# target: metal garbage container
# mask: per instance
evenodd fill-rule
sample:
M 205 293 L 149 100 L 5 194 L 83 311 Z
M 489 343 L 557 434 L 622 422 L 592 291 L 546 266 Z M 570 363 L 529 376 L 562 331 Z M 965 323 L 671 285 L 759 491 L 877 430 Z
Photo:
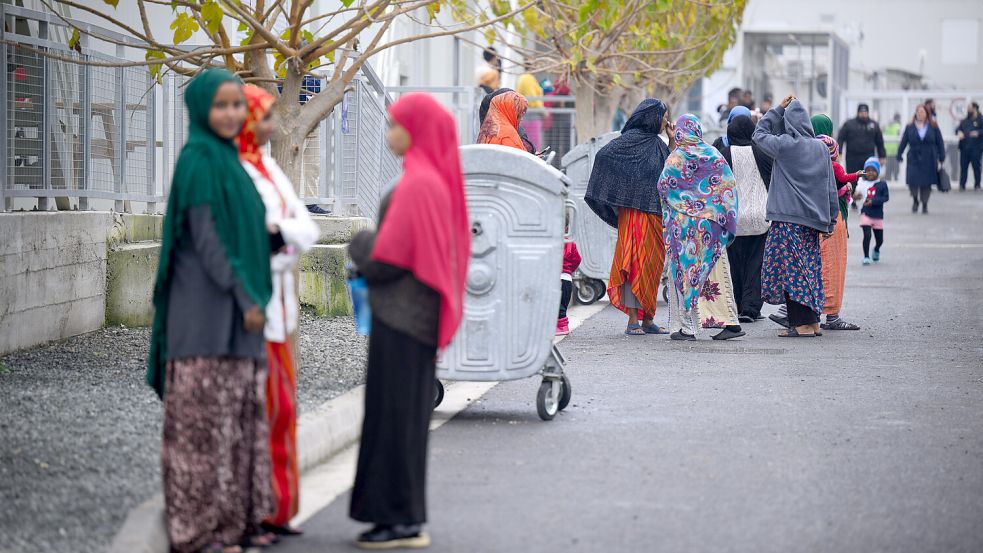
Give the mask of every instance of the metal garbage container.
M 610 132 L 591 139 L 568 152 L 561 160 L 561 166 L 571 182 L 570 195 L 567 202 L 571 220 L 570 232 L 582 257 L 582 261 L 575 279 L 577 300 L 583 304 L 592 304 L 604 296 L 617 241 L 617 231 L 595 215 L 584 200 L 595 157 L 598 151 L 612 140 L 620 136 L 620 132 Z
M 472 256 L 468 272 L 463 320 L 456 336 L 438 361 L 438 379 L 469 381 L 505 381 L 541 376 L 542 381 L 537 398 L 537 410 L 543 420 L 550 420 L 569 403 L 571 387 L 563 371 L 563 357 L 553 344 L 560 298 L 564 227 L 564 208 L 570 183 L 563 174 L 537 157 L 517 149 L 494 145 L 468 145 L 460 149 L 472 234 Z M 438 380 L 436 393 L 439 400 L 442 395 L 442 387 Z

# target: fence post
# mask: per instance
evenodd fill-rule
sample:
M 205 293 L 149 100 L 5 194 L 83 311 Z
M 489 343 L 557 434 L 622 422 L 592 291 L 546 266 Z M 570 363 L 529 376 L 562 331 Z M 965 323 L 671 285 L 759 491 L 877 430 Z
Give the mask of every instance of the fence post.
M 124 69 L 120 67 L 115 69 L 116 81 L 119 85 L 117 94 L 116 117 L 118 124 L 117 142 L 116 146 L 119 163 L 114 186 L 115 197 L 114 208 L 117 213 L 123 213 L 125 206 L 124 200 L 126 157 L 126 97 L 125 74 Z M 123 45 L 117 45 L 116 52 L 118 58 L 124 58 L 125 54 Z
M 156 181 L 156 99 L 157 89 L 148 69 L 146 76 L 145 82 L 148 88 L 145 117 L 146 127 L 146 163 L 147 185 L 147 196 L 156 197 L 157 182 Z M 152 201 L 148 200 L 146 204 L 146 214 L 152 214 L 156 212 L 156 201 Z
M 92 78 L 90 66 L 84 64 L 80 66 L 80 84 L 82 91 L 81 97 L 82 119 L 80 127 L 82 136 L 82 182 L 84 191 L 92 190 L 91 167 L 91 146 L 92 134 L 91 123 L 92 119 L 91 112 L 92 96 L 91 92 Z M 90 209 L 88 196 L 83 192 L 79 197 L 79 211 L 85 211 Z M 87 45 L 87 35 L 82 35 L 83 47 Z
M 13 99 L 7 97 L 8 84 L 7 79 L 8 71 L 4 70 L 0 72 L 0 105 L 0 128 L 3 132 L 0 136 L 0 149 L 3 153 L 2 162 L 0 166 L 0 212 L 7 211 L 9 207 L 5 193 L 9 185 L 8 178 L 8 164 L 14 159 L 8 147 L 8 135 L 15 131 L 9 125 L 7 118 L 8 105 Z M 7 45 L 1 41 L 5 39 L 3 26 L 0 24 L 0 59 L 7 60 Z M 0 6 L 0 14 L 2 14 L 2 6 Z
M 166 196 L 170 173 L 170 169 L 171 165 L 170 156 L 171 147 L 170 140 L 171 135 L 170 130 L 171 123 L 170 118 L 170 88 L 172 81 L 172 77 L 165 75 L 162 81 L 162 136 L 162 165 L 161 174 L 162 178 L 161 187 L 161 197 Z
M 41 54 L 40 58 L 42 71 L 42 122 L 40 135 L 41 139 L 41 151 L 42 177 L 41 190 L 51 190 L 51 164 L 50 145 L 51 139 L 50 135 L 51 111 L 53 94 L 49 87 L 50 83 L 49 58 Z M 38 197 L 38 211 L 45 211 L 49 210 L 50 200 L 48 196 Z M 48 23 L 39 21 L 39 38 L 48 40 Z

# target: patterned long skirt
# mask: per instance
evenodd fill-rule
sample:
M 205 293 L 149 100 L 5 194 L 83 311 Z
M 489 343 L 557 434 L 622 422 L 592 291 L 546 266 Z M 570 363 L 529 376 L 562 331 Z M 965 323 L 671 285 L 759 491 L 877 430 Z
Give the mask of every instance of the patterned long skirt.
M 212 543 L 234 545 L 258 531 L 260 523 L 271 513 L 270 460 L 268 431 L 265 408 L 266 367 L 254 359 L 193 357 L 168 362 L 162 446 L 162 462 L 166 523 L 172 550 L 181 553 L 195 552 Z
M 829 238 L 820 241 L 822 260 L 822 276 L 824 289 L 826 297 L 823 314 L 840 314 L 845 288 L 845 281 L 847 266 L 848 240 L 847 226 L 843 217 L 839 217 L 832 234 Z
M 272 466 L 272 483 L 274 506 L 273 514 L 267 521 L 278 526 L 286 526 L 297 513 L 299 506 L 299 477 L 297 460 L 296 437 L 297 412 L 296 407 L 296 372 L 292 351 L 287 343 L 267 342 L 267 351 L 269 374 L 267 381 L 267 413 L 269 418 L 270 446 Z
M 628 314 L 628 309 L 637 308 L 650 317 L 656 313 L 658 286 L 660 282 L 665 262 L 665 245 L 663 239 L 663 227 L 661 218 L 654 214 L 621 207 L 618 219 L 618 237 L 608 285 L 608 293 L 611 304 Z M 626 301 L 624 287 L 630 291 L 634 301 Z
M 804 226 L 785 222 L 773 222 L 766 241 L 762 270 L 762 299 L 771 304 L 782 304 L 786 302 L 786 295 L 793 301 L 809 308 L 817 314 L 822 312 L 825 302 L 825 296 L 822 277 L 822 258 L 820 250 L 818 231 Z

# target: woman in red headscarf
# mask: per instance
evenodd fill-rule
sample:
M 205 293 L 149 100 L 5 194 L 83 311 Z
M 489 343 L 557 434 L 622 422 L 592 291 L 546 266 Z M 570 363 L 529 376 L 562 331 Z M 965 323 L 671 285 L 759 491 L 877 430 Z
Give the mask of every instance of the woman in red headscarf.
M 517 148 L 526 151 L 518 131 L 519 124 L 528 107 L 526 98 L 514 91 L 508 91 L 494 97 L 491 101 L 488 113 L 480 128 L 476 143 L 481 144 L 495 144 Z
M 252 180 L 263 201 L 266 210 L 265 223 L 271 235 L 271 270 L 273 294 L 266 308 L 265 336 L 268 368 L 267 391 L 267 412 L 269 421 L 274 513 L 262 524 L 267 531 L 282 535 L 300 534 L 288 524 L 298 511 L 299 483 L 296 441 L 296 372 L 293 354 L 289 344 L 289 337 L 296 331 L 298 323 L 298 300 L 294 275 L 300 255 L 312 247 L 319 237 L 319 227 L 312 221 L 304 204 L 298 198 L 290 181 L 272 158 L 260 150 L 270 139 L 274 126 L 272 107 L 276 98 L 256 85 L 245 85 L 243 89 L 248 116 L 237 140 L 242 165 Z
M 403 156 L 403 175 L 393 191 L 382 200 L 378 233 L 363 231 L 353 237 L 349 249 L 352 260 L 368 284 L 372 318 L 365 393 L 365 413 L 356 477 L 351 498 L 350 517 L 374 526 L 358 538 L 357 545 L 365 548 L 424 547 L 430 543 L 421 526 L 426 522 L 425 493 L 427 439 L 434 398 L 435 361 L 438 349 L 449 345 L 462 319 L 466 276 L 470 254 L 470 232 L 454 117 L 428 94 L 414 93 L 405 95 L 389 108 L 390 126 L 386 139 L 393 152 Z

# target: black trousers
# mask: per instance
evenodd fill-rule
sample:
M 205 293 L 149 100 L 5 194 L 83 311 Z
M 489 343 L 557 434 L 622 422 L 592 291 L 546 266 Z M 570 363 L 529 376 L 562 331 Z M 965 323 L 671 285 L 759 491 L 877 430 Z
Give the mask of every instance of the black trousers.
M 426 473 L 429 426 L 434 404 L 436 347 L 424 344 L 373 317 L 369 346 L 365 393 L 365 414 L 355 481 L 351 495 L 350 516 L 356 520 L 380 525 L 419 524 L 426 522 Z
M 561 319 L 567 317 L 567 310 L 572 297 L 573 283 L 567 280 L 561 280 L 561 299 L 558 317 Z
M 981 157 L 983 157 L 983 152 L 965 151 L 960 150 L 960 174 L 959 181 L 961 189 L 965 189 L 967 183 L 969 166 L 972 165 L 974 176 L 974 184 L 975 188 L 981 188 Z
M 932 186 L 918 187 L 909 185 L 909 189 L 912 197 L 914 200 L 916 208 L 920 201 L 926 207 L 932 191 Z
M 761 273 L 767 233 L 759 235 L 749 236 L 738 236 L 728 247 L 727 253 L 730 264 L 730 269 L 734 293 L 739 315 L 757 318 L 760 314 L 763 302 L 761 295 Z
M 863 247 L 864 257 L 869 257 L 869 252 L 872 233 L 876 241 L 874 250 L 879 252 L 884 241 L 883 229 L 874 229 L 870 226 L 862 226 L 863 236 Z
M 791 300 L 787 293 L 785 296 L 786 300 L 787 312 L 790 327 L 794 328 L 800 326 L 815 324 L 819 322 L 819 314 L 814 311 L 810 308 L 804 305 Z

